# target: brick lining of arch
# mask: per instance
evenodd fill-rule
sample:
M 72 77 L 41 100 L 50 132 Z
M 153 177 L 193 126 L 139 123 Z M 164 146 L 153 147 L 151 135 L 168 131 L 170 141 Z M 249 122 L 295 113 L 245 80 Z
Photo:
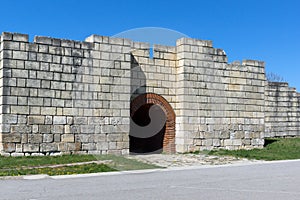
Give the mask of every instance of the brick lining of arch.
M 142 106 L 146 104 L 151 104 L 160 105 L 162 109 L 166 115 L 167 120 L 166 121 L 166 129 L 164 134 L 163 143 L 163 152 L 168 153 L 174 153 L 176 152 L 175 147 L 175 113 L 173 109 L 166 99 L 159 95 L 152 93 L 148 93 L 144 94 L 141 94 L 131 101 L 130 108 L 130 116 L 133 117 L 134 113 Z

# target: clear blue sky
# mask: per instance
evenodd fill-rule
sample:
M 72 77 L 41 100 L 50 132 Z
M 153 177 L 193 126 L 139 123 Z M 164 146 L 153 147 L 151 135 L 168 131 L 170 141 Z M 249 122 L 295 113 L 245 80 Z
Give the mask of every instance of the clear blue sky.
M 224 49 L 230 61 L 248 59 L 265 60 L 267 71 L 279 74 L 300 92 L 300 0 L 186 0 L 182 1 L 170 0 L 121 0 L 117 1 L 109 0 L 86 0 L 82 1 L 76 0 L 7 0 L 0 3 L 0 31 L 18 32 L 29 34 L 31 39 L 36 35 L 40 35 L 78 40 L 83 40 L 88 36 L 92 34 L 111 36 L 130 29 L 144 27 L 161 27 L 175 30 L 194 38 L 213 40 L 214 47 Z

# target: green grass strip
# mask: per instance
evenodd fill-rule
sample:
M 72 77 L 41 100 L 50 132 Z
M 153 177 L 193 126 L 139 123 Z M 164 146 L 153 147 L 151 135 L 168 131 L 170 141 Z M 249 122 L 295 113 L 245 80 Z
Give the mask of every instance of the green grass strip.
M 18 157 L 6 157 L 0 156 L 0 176 L 14 176 L 25 175 L 38 174 L 59 175 L 74 174 L 91 173 L 113 171 L 136 170 L 145 169 L 149 169 L 158 168 L 158 166 L 147 164 L 133 159 L 129 159 L 122 156 L 110 155 L 63 155 L 61 156 L 40 156 Z M 99 161 L 97 160 L 110 161 L 105 164 L 95 164 L 97 163 L 79 165 L 73 166 L 69 166 L 51 167 L 51 165 L 55 165 L 75 163 L 94 161 Z M 33 168 L 35 167 L 42 167 L 40 168 Z
M 269 161 L 276 160 L 281 160 L 300 159 L 300 138 L 283 138 L 281 139 L 273 139 L 276 140 L 272 143 L 271 143 L 264 148 L 263 149 L 241 150 L 218 150 L 209 152 L 209 155 L 230 156 L 235 156 L 235 157 L 252 159 L 261 160 L 265 160 Z
M 72 166 L 62 167 L 52 168 L 48 167 L 35 169 L 16 169 L 0 170 L 0 176 L 15 176 L 26 175 L 43 174 L 47 174 L 51 176 L 56 175 L 68 175 L 75 174 L 92 173 L 105 172 L 114 171 L 118 171 L 114 169 L 107 166 L 103 164 L 86 164 L 88 165 Z

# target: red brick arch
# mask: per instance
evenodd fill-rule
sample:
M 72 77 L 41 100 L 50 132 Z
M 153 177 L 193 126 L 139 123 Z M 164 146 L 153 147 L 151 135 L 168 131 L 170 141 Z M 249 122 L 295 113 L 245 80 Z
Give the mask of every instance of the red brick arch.
M 165 114 L 167 119 L 166 120 L 166 127 L 163 140 L 163 152 L 168 153 L 174 153 L 176 152 L 175 147 L 175 113 L 173 109 L 166 99 L 161 96 L 157 94 L 151 93 L 145 93 L 147 94 L 142 94 L 138 96 L 131 101 L 130 108 L 130 114 L 132 118 L 134 114 L 141 106 L 148 104 L 153 104 L 161 106 L 161 107 Z

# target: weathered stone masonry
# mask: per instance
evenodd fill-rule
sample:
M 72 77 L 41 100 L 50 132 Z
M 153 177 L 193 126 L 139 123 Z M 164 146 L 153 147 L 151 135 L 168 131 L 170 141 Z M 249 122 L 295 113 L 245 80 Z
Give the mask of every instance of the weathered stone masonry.
M 300 94 L 286 83 L 273 83 L 266 81 L 264 63 L 259 61 L 249 60 L 229 64 L 223 50 L 213 48 L 212 42 L 187 38 L 178 39 L 175 47 L 155 45 L 153 58 L 149 57 L 150 44 L 135 42 L 130 40 L 92 35 L 83 42 L 35 36 L 34 42 L 28 42 L 28 35 L 13 33 L 2 33 L 0 48 L 0 117 L 0 151 L 2 155 L 36 155 L 62 153 L 129 154 L 133 139 L 129 137 L 131 118 L 137 112 L 142 114 L 153 105 L 159 105 L 165 114 L 167 119 L 158 139 L 148 142 L 148 146 L 152 142 L 166 152 L 172 153 L 217 148 L 225 148 L 230 149 L 262 147 L 266 137 L 300 136 Z M 148 151 L 141 146 L 141 151 Z M 145 112 L 145 118 L 149 117 Z

